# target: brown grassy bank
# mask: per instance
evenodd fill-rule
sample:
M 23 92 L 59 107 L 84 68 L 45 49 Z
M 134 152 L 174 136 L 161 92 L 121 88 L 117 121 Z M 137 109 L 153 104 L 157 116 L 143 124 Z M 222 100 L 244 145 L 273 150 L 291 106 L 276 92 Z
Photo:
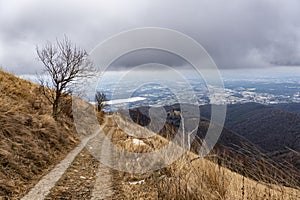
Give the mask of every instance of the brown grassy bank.
M 295 200 L 300 198 L 300 191 L 295 189 L 274 184 L 268 184 L 252 180 L 206 159 L 202 158 L 197 158 L 197 155 L 191 152 L 187 152 L 171 165 L 164 165 L 164 163 L 159 163 L 163 166 L 160 169 L 146 173 L 140 174 L 134 174 L 115 170 L 114 179 L 117 190 L 115 195 L 116 199 L 229 199 L 280 199 L 284 200 L 289 199 Z M 112 119 L 108 128 L 103 130 L 108 131 L 114 129 L 112 136 L 112 142 L 119 148 L 131 152 L 141 153 L 154 151 L 169 143 L 166 139 L 157 135 L 145 139 L 129 136 L 120 129 Z M 132 132 L 142 130 L 139 128 L 132 128 L 137 125 L 128 123 L 128 127 L 131 127 Z M 135 139 L 143 141 L 136 145 Z
M 58 121 L 54 121 L 51 115 L 51 106 L 44 97 L 40 94 L 38 86 L 27 81 L 18 78 L 10 74 L 0 71 L 0 163 L 0 198 L 17 198 L 24 195 L 34 184 L 69 152 L 78 142 L 70 113 L 64 113 Z

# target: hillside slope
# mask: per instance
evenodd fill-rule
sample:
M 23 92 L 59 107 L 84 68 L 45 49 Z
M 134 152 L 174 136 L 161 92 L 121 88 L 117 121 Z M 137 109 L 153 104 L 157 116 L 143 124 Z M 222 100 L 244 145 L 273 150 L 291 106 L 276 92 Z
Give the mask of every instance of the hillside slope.
M 300 104 L 292 104 L 288 106 L 281 104 L 271 106 L 267 106 L 255 103 L 228 105 L 225 126 L 229 129 L 239 134 L 249 140 L 255 145 L 266 155 L 274 161 L 290 169 L 297 170 L 293 174 L 297 177 L 297 181 L 300 182 L 300 116 L 296 113 L 299 108 Z M 210 118 L 210 105 L 201 106 L 201 115 L 207 118 Z M 285 111 L 291 109 L 295 110 L 295 113 Z
M 297 187 L 300 182 L 300 171 L 295 167 L 294 162 L 287 162 L 287 159 L 291 160 L 293 159 L 297 161 L 299 155 L 288 153 L 289 157 L 286 157 L 287 153 L 280 152 L 280 156 L 278 156 L 277 151 L 273 151 L 275 155 L 266 154 L 264 151 L 264 146 L 257 145 L 247 137 L 232 131 L 228 128 L 224 127 L 215 147 L 211 153 L 216 161 L 226 167 L 234 171 L 258 181 L 263 181 L 269 183 L 283 184 L 288 186 Z M 181 115 L 173 115 L 167 117 L 167 123 L 164 128 L 160 131 L 160 135 L 161 135 L 167 138 L 172 137 L 180 125 Z M 198 125 L 197 136 L 192 145 L 192 151 L 196 153 L 199 151 L 203 140 L 207 133 L 210 121 L 206 119 L 201 119 Z M 134 121 L 143 126 L 147 125 L 150 121 L 149 112 L 150 107 L 139 107 L 141 108 L 132 109 L 130 112 L 131 117 Z M 253 105 L 248 106 L 242 106 L 242 108 L 237 109 L 237 112 L 233 112 L 229 106 L 229 118 L 227 120 L 235 117 L 236 121 L 242 119 L 243 115 L 247 111 L 253 111 Z M 163 107 L 167 113 L 180 111 L 180 106 L 176 103 L 175 105 Z M 208 111 L 201 109 L 201 116 L 205 115 Z M 254 126 L 248 130 L 250 131 L 253 129 L 259 129 L 259 126 Z M 265 106 L 257 104 L 258 109 L 265 108 Z M 262 140 L 262 136 L 256 135 L 258 139 Z M 189 121 L 189 119 L 185 117 L 185 121 Z M 240 125 L 237 121 L 236 125 Z M 231 121 L 227 121 L 228 124 Z
M 114 176 L 116 191 L 114 195 L 116 199 L 256 199 L 298 199 L 300 194 L 299 190 L 272 184 L 265 183 L 252 180 L 203 158 L 197 158 L 197 155 L 191 152 L 186 152 L 183 156 L 170 165 L 165 165 L 161 163 L 162 168 L 148 173 L 138 174 L 125 173 L 120 171 L 115 171 Z M 133 136 L 128 136 L 116 123 L 116 121 L 110 120 L 110 125 L 106 131 L 111 133 L 111 129 L 115 129 L 112 134 L 112 142 L 119 148 L 130 152 L 141 153 L 154 151 L 168 144 L 168 140 L 156 134 L 151 137 L 145 138 L 140 138 Z M 132 135 L 137 135 L 133 132 L 141 132 L 138 124 L 126 121 L 126 126 L 130 128 Z M 123 115 L 117 114 L 116 117 L 117 118 Z M 119 160 L 114 161 L 119 163 Z M 139 143 L 136 142 L 139 139 Z
M 105 174 L 99 173 L 102 167 L 99 168 L 100 162 L 92 156 L 97 155 L 102 151 L 98 147 L 103 147 L 103 136 L 93 138 L 85 150 L 79 153 L 66 172 L 52 189 L 46 199 L 140 199 L 207 199 L 211 200 L 218 199 L 247 199 L 292 200 L 299 199 L 300 191 L 298 190 L 278 185 L 254 181 L 239 174 L 233 172 L 206 159 L 198 158 L 194 153 L 186 152 L 172 164 L 166 164 L 170 155 L 160 154 L 151 159 L 151 163 L 147 162 L 147 157 L 137 155 L 136 159 L 125 159 L 118 157 L 118 152 L 109 150 L 111 148 L 104 148 L 106 153 L 112 161 L 114 167 L 105 172 Z M 140 138 L 136 135 L 143 134 L 148 135 L 149 131 L 127 120 L 118 113 L 114 113 L 111 115 L 106 114 L 103 126 L 104 133 L 118 150 L 129 152 L 140 153 L 154 152 L 168 144 L 168 140 L 152 132 L 150 137 L 146 138 Z M 129 167 L 134 165 L 134 169 L 143 169 L 145 163 L 155 166 L 160 166 L 156 170 L 152 170 L 142 173 L 137 173 L 123 172 Z M 107 198 L 102 198 L 104 191 L 102 191 L 103 187 L 109 187 L 109 192 Z M 173 155 L 181 149 L 179 146 L 173 146 L 171 152 Z M 109 175 L 109 180 L 105 179 L 106 175 Z M 116 170 L 119 166 L 123 170 Z
M 300 116 L 295 113 L 288 112 L 283 109 L 277 109 L 277 107 L 280 108 L 280 105 L 274 106 L 267 106 L 255 103 L 248 103 L 242 104 L 228 105 L 227 109 L 227 113 L 225 125 L 228 128 L 250 140 L 252 142 L 266 152 L 272 152 L 287 149 L 285 148 L 290 148 L 296 151 L 300 151 Z M 210 105 L 206 106 L 201 106 L 201 112 L 202 116 L 210 119 Z M 294 104 L 293 109 L 297 109 L 295 108 L 296 104 Z
M 271 107 L 282 110 L 289 112 L 299 114 L 300 116 L 300 103 L 283 103 L 281 104 L 275 104 L 271 106 Z
M 71 116 L 65 114 L 56 123 L 51 116 L 51 107 L 44 97 L 40 94 L 38 86 L 7 73 L 0 71 L 0 163 L 0 197 L 13 198 L 17 198 L 28 192 L 29 188 L 33 186 L 41 177 L 64 157 L 78 142 Z

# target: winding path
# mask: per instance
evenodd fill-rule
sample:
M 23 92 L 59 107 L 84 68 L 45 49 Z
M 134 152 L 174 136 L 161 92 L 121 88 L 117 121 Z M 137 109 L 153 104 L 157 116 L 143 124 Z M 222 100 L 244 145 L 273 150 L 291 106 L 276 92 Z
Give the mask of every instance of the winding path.
M 106 125 L 108 121 L 107 117 L 106 117 L 103 124 L 101 125 L 99 130 L 95 133 L 83 139 L 80 144 L 67 155 L 64 160 L 63 160 L 58 164 L 35 185 L 21 200 L 33 200 L 31 199 L 39 200 L 43 200 L 50 192 L 50 191 L 56 184 L 70 166 L 72 162 L 73 162 L 75 158 L 91 140 L 97 139 L 99 134 L 103 129 Z M 96 179 L 93 192 L 92 193 L 92 199 L 102 199 L 109 198 L 113 193 L 112 189 L 112 184 L 110 168 L 100 163 L 99 165 Z

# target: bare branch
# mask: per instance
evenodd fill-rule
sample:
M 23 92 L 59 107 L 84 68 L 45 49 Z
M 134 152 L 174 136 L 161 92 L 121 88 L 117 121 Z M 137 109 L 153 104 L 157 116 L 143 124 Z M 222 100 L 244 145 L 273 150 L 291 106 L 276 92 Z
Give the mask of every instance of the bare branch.
M 86 51 L 79 48 L 72 44 L 72 42 L 65 36 L 62 41 L 56 40 L 55 44 L 48 42 L 40 49 L 38 46 L 36 49 L 39 60 L 43 63 L 45 72 L 49 75 L 52 84 L 50 85 L 48 81 L 40 80 L 40 83 L 42 87 L 42 92 L 53 106 L 53 116 L 56 120 L 59 112 L 62 100 L 67 95 L 71 94 L 72 90 L 70 86 L 77 78 L 83 78 L 91 75 L 92 68 L 92 64 L 88 58 L 88 55 Z M 55 90 L 53 92 L 47 90 L 49 89 Z

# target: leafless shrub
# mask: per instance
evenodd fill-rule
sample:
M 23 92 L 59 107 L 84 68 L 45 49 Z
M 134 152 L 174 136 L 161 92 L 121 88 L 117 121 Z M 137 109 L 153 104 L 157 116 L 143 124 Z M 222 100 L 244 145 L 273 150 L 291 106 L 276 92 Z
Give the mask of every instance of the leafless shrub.
M 105 94 L 101 92 L 97 91 L 95 95 L 95 99 L 97 106 L 97 110 L 98 112 L 102 110 L 104 108 L 105 104 L 104 102 L 107 101 L 107 98 Z
M 79 48 L 75 45 L 65 36 L 62 41 L 56 40 L 56 43 L 49 42 L 41 48 L 37 47 L 36 51 L 40 61 L 44 64 L 44 72 L 48 75 L 50 80 L 47 80 L 47 78 L 40 78 L 41 90 L 42 94 L 48 99 L 52 106 L 52 116 L 56 121 L 58 116 L 63 109 L 64 103 L 69 101 L 64 101 L 62 100 L 72 93 L 73 86 L 72 83 L 81 78 L 85 78 L 92 75 L 91 72 L 93 68 L 91 63 L 88 58 L 88 54 L 86 51 Z

